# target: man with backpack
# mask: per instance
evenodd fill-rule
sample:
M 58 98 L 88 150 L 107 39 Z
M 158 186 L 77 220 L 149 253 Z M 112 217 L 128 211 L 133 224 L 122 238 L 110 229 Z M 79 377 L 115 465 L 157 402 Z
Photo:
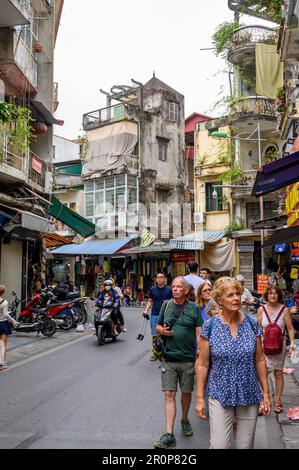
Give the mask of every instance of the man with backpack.
M 290 339 L 290 346 L 288 356 L 292 355 L 294 351 L 294 345 L 295 331 L 293 327 L 289 308 L 283 304 L 283 290 L 277 285 L 269 285 L 265 290 L 263 294 L 263 298 L 266 304 L 261 306 L 258 310 L 258 321 L 263 330 L 263 348 L 266 360 L 268 370 L 274 370 L 275 384 L 275 397 L 273 411 L 280 414 L 283 410 L 281 399 L 284 385 L 283 370 L 285 359 L 287 353 L 286 348 L 286 329 Z M 260 406 L 260 414 L 264 410 Z

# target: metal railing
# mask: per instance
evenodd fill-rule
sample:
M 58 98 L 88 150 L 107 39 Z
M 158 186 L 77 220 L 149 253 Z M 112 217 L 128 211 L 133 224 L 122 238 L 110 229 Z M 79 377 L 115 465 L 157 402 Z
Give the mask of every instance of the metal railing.
M 11 0 L 14 5 L 19 9 L 24 16 L 28 19 L 30 15 L 31 7 L 31 0 Z
M 231 197 L 232 199 L 240 197 L 249 196 L 251 196 L 252 189 L 255 181 L 256 175 L 256 170 L 244 170 L 241 184 L 238 188 L 232 189 L 231 193 Z M 240 186 L 244 184 L 244 188 Z
M 11 168 L 20 172 L 23 173 L 22 179 L 26 177 L 26 161 L 27 163 L 26 154 L 21 153 L 17 154 L 13 147 L 9 143 L 7 134 L 0 133 L 0 170 L 5 171 L 6 168 Z
M 35 88 L 37 87 L 38 79 L 37 80 L 38 70 L 38 65 L 36 60 L 32 53 L 27 46 L 21 37 L 21 31 L 14 31 L 13 36 L 13 46 L 14 56 L 13 58 L 15 63 L 20 67 L 24 74 Z
M 261 96 L 250 96 L 237 99 L 232 105 L 230 109 L 229 116 L 231 120 L 236 120 L 240 118 L 250 116 L 257 115 L 261 115 L 270 116 L 276 119 L 276 113 L 274 100 L 267 97 Z
M 36 155 L 32 152 L 30 151 L 29 159 L 28 172 L 28 179 L 37 184 L 43 188 L 45 188 L 45 182 L 47 167 L 45 163 Z
M 269 27 L 263 26 L 246 26 L 238 28 L 234 31 L 233 35 L 229 44 L 229 54 L 233 52 L 237 48 L 255 44 L 260 43 L 273 45 L 277 43 L 278 38 L 278 34 L 277 30 Z
M 123 104 L 118 104 L 113 106 L 104 108 L 87 113 L 83 115 L 83 126 L 84 130 L 89 130 L 97 127 L 102 124 L 110 122 L 123 120 L 127 116 L 131 113 L 129 113 L 130 108 L 129 105 Z

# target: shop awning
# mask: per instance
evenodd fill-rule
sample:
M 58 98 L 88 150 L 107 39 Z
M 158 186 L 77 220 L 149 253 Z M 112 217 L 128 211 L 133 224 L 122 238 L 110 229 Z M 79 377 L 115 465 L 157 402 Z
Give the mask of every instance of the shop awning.
M 51 253 L 55 255 L 66 255 L 70 256 L 83 255 L 113 255 L 119 252 L 135 239 L 138 235 L 132 235 L 127 238 L 123 239 L 98 239 L 94 238 L 86 241 L 80 244 L 76 244 L 68 245 L 52 250 Z
M 214 243 L 219 241 L 226 236 L 227 232 L 226 230 L 213 231 L 209 230 L 210 231 L 198 231 L 185 236 L 170 240 L 169 245 L 171 250 L 204 250 L 204 243 Z
M 166 253 L 170 252 L 170 249 L 169 244 L 163 243 L 153 243 L 152 245 L 143 247 L 139 246 L 138 246 L 124 250 L 123 250 L 119 253 L 128 256 L 138 254 L 151 254 L 160 253 Z
M 279 159 L 267 165 L 265 165 L 258 169 L 256 178 L 252 192 L 252 196 L 258 197 L 265 194 L 275 191 L 299 181 L 299 152 L 295 152 L 295 153 Z
M 62 222 L 85 238 L 95 233 L 96 227 L 94 224 L 67 207 L 67 206 L 63 204 L 54 196 L 51 196 L 51 202 L 52 204 L 49 209 L 49 214 Z
M 264 242 L 263 247 L 271 246 L 277 244 L 282 243 L 286 243 L 295 241 L 299 241 L 299 226 L 293 226 L 295 227 L 291 227 L 275 231 L 268 240 Z
M 253 224 L 252 229 L 253 227 L 253 230 L 267 229 L 274 230 L 272 229 L 280 228 L 287 223 L 287 216 L 285 215 L 281 215 L 283 216 L 278 216 L 261 220 L 254 223 Z
M 38 119 L 38 118 L 42 119 L 45 124 L 49 126 L 54 125 L 52 124 L 63 126 L 64 122 L 65 121 L 56 119 L 50 111 L 39 101 L 31 100 L 30 104 L 31 104 L 32 107 L 35 115 L 36 112 L 37 114 L 36 118 Z
M 70 244 L 73 244 L 73 242 L 67 238 L 58 234 L 42 232 L 41 234 L 44 239 L 45 239 L 46 247 L 47 248 L 53 248 L 58 246 L 62 246 Z
M 47 232 L 48 228 L 50 224 L 50 220 L 44 217 L 39 216 L 33 213 L 27 211 L 23 211 L 15 207 L 11 207 L 7 205 L 1 203 L 0 206 L 0 216 L 1 214 L 0 227 L 2 224 L 5 231 L 10 232 L 16 228 L 22 228 L 33 231 L 40 232 Z

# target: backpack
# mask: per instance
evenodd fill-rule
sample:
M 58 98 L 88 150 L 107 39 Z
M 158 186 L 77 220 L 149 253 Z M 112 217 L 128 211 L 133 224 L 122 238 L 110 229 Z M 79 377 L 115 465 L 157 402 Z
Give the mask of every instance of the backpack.
M 277 323 L 284 310 L 285 306 L 283 305 L 280 310 L 274 322 L 271 322 L 270 318 L 266 309 L 264 305 L 261 306 L 265 314 L 269 324 L 267 326 L 264 332 L 263 339 L 263 348 L 264 354 L 268 356 L 277 355 L 281 353 L 283 349 L 283 339 L 284 333 L 281 329 Z

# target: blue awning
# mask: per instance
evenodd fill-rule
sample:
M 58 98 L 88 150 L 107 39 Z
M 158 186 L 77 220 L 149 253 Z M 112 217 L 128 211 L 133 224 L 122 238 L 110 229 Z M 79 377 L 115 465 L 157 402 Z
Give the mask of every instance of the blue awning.
M 222 230 L 214 231 L 208 230 L 206 231 L 198 231 L 185 236 L 174 239 L 169 241 L 169 245 L 171 250 L 204 250 L 204 243 L 214 243 L 221 240 L 222 238 L 226 236 L 227 232 L 226 230 Z
M 50 252 L 54 255 L 66 255 L 70 256 L 83 255 L 111 255 L 115 254 L 135 239 L 137 238 L 137 235 L 131 235 L 127 238 L 123 239 L 100 239 L 94 238 L 79 244 L 66 245 L 53 250 Z

